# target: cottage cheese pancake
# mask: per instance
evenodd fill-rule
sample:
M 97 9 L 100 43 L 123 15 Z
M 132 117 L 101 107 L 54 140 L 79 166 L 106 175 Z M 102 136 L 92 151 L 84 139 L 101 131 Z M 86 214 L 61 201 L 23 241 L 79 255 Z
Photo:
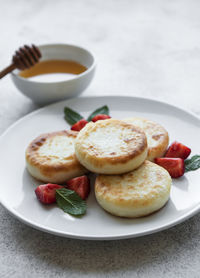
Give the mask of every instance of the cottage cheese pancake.
M 151 162 L 146 160 L 140 167 L 135 170 L 125 174 L 121 175 L 100 175 L 96 178 L 95 185 L 95 192 L 96 198 L 100 206 L 108 212 L 114 215 L 124 217 L 138 217 L 145 216 L 154 212 L 158 210 L 163 207 L 169 198 L 171 185 L 171 178 L 167 171 L 163 168 Z
M 63 183 L 70 179 L 74 177 L 79 176 L 87 172 L 87 171 L 78 161 L 75 155 L 74 146 L 74 142 L 76 138 L 78 133 L 74 131 L 60 131 L 41 135 L 30 143 L 26 151 L 26 160 L 27 168 L 30 174 L 34 177 L 40 180 L 45 182 L 58 183 Z
M 147 159 L 153 162 L 155 158 L 164 156 L 168 146 L 169 140 L 168 132 L 164 129 L 161 125 L 149 120 L 137 117 L 132 117 L 134 118 L 128 118 L 123 120 L 126 122 L 132 124 L 135 126 L 140 127 L 145 133 L 147 137 L 148 150 L 148 154 Z
M 81 164 L 91 171 L 96 173 L 111 174 L 121 174 L 132 170 L 140 166 L 144 161 L 147 155 L 147 142 L 145 134 L 141 129 L 125 122 L 113 119 L 109 119 L 107 120 L 101 120 L 94 123 L 92 122 L 88 124 L 80 131 L 75 143 L 75 152 L 77 157 Z

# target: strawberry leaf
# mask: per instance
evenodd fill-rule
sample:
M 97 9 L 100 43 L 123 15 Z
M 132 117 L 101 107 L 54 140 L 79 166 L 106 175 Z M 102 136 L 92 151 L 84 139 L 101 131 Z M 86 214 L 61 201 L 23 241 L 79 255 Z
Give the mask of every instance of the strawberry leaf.
M 200 155 L 194 155 L 192 158 L 188 159 L 185 160 L 185 172 L 197 170 L 199 167 L 200 169 Z
M 71 125 L 75 124 L 76 123 L 80 120 L 83 119 L 83 115 L 82 117 L 80 114 L 68 107 L 65 107 L 64 110 L 65 117 L 64 117 L 67 122 Z
M 61 188 L 56 190 L 56 201 L 59 207 L 60 208 L 65 212 L 71 214 L 71 215 L 80 216 L 86 213 L 86 202 L 80 198 L 80 197 L 76 192 L 65 188 Z
M 87 121 L 91 121 L 93 117 L 100 114 L 104 114 L 109 115 L 109 109 L 107 105 L 103 106 L 97 109 L 89 115 L 88 119 L 87 120 Z

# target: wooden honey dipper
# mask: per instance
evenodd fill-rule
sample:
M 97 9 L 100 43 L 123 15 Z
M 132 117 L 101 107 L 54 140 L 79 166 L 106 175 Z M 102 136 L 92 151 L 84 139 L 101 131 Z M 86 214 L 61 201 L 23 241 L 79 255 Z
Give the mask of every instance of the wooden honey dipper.
M 0 79 L 15 69 L 24 70 L 29 68 L 33 66 L 37 63 L 38 63 L 40 58 L 41 58 L 41 53 L 39 49 L 34 45 L 32 43 L 32 46 L 30 47 L 26 45 L 23 46 L 25 47 L 20 47 L 19 50 L 17 50 L 13 56 L 12 61 L 12 63 L 7 67 L 4 70 L 0 71 Z

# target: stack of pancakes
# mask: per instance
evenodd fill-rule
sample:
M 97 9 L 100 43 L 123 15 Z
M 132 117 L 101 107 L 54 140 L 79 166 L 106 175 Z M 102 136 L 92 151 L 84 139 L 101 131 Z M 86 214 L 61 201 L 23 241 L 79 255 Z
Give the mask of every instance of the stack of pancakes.
M 80 132 L 66 131 L 56 132 L 40 136 L 30 143 L 26 151 L 26 157 L 27 167 L 31 175 L 38 179 L 46 182 L 59 183 L 63 183 L 72 178 L 81 175 L 90 171 L 97 174 L 95 185 L 95 192 L 96 198 L 101 207 L 102 207 L 111 214 L 123 217 L 138 217 L 147 215 L 163 207 L 169 198 L 171 185 L 171 178 L 165 169 L 153 163 L 155 157 L 159 157 L 163 156 L 167 148 L 169 139 L 167 131 L 157 123 L 141 118 L 130 118 L 122 121 L 113 119 L 101 120 L 94 123 L 90 121 Z

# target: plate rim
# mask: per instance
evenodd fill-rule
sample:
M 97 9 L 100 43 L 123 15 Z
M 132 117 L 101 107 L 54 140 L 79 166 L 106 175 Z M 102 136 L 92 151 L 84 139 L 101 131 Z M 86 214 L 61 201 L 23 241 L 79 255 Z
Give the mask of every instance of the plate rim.
M 90 236 L 78 234 L 76 233 L 62 232 L 55 229 L 45 227 L 44 225 L 37 224 L 25 217 L 24 217 L 14 209 L 7 206 L 2 199 L 0 195 L 0 204 L 13 216 L 23 223 L 29 226 L 38 230 L 59 236 L 68 238 L 86 240 L 115 240 L 132 238 L 146 236 L 144 235 L 153 234 L 168 229 L 177 225 L 183 222 L 192 217 L 200 211 L 200 202 L 194 207 L 185 214 L 180 217 L 175 221 L 173 220 L 167 224 L 164 224 L 155 229 L 149 228 L 142 232 L 132 233 L 127 234 L 127 233 L 114 236 L 96 236 L 90 235 Z M 83 99 L 104 99 L 109 98 L 128 99 L 132 99 L 143 100 L 152 102 L 174 108 L 180 110 L 180 111 L 188 114 L 193 117 L 200 122 L 200 117 L 194 113 L 188 110 L 176 105 L 163 101 L 158 100 L 153 98 L 142 97 L 138 96 L 126 96 L 113 95 L 109 96 L 82 96 L 78 98 L 72 98 L 60 101 L 40 108 L 33 111 L 22 117 L 9 126 L 0 136 L 0 141 L 4 139 L 2 138 L 13 128 L 21 122 L 36 114 L 40 113 L 41 111 L 45 110 L 54 106 L 58 106 L 71 101 L 80 101 Z

